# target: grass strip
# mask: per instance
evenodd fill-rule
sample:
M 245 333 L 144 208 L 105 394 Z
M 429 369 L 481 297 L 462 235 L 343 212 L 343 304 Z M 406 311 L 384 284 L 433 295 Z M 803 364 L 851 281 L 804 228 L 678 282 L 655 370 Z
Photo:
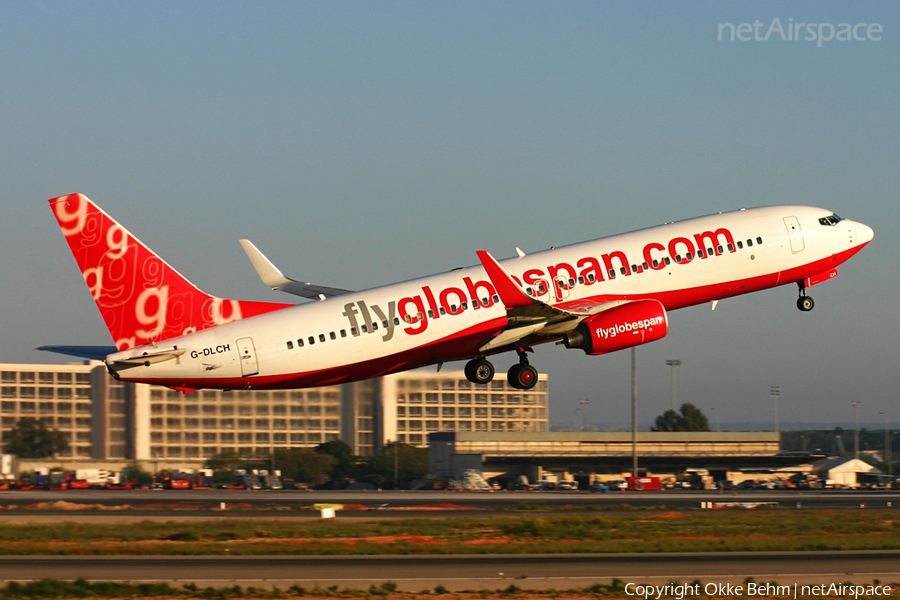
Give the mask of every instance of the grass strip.
M 613 578 L 609 584 L 598 583 L 587 587 L 562 590 L 554 589 L 529 589 L 513 584 L 497 589 L 481 589 L 452 592 L 442 585 L 416 592 L 401 591 L 395 582 L 387 582 L 364 589 L 340 588 L 336 585 L 325 588 L 316 587 L 309 589 L 296 585 L 283 589 L 233 586 L 216 588 L 212 587 L 201 588 L 194 584 L 186 584 L 181 587 L 174 587 L 166 583 L 136 584 L 113 582 L 91 582 L 81 579 L 74 581 L 45 579 L 26 583 L 11 582 L 0 588 L 0 600 L 64 598 L 176 598 L 188 600 L 195 599 L 291 598 L 302 599 L 338 598 L 392 600 L 417 600 L 423 597 L 432 597 L 450 600 L 499 600 L 514 598 L 538 600 L 564 598 L 568 600 L 599 598 L 614 600 L 636 597 L 633 589 L 628 593 L 625 581 Z M 686 584 L 672 580 L 673 587 L 686 585 L 700 592 L 665 596 L 683 598 L 718 599 L 726 596 L 705 593 L 708 588 L 703 582 L 696 580 Z M 859 590 L 859 585 L 890 586 L 891 594 L 880 598 L 900 598 L 900 583 L 884 584 L 876 580 L 869 584 L 854 584 L 852 590 Z M 829 595 L 828 598 L 861 597 L 857 591 Z M 784 598 L 784 596 L 756 594 L 752 597 L 758 599 Z M 773 588 L 779 585 L 774 581 L 769 583 Z M 747 578 L 744 583 L 754 582 L 753 578 Z
M 185 522 L 146 521 L 133 524 L 94 524 L 71 522 L 35 525 L 8 523 L 0 524 L 0 555 L 164 555 L 357 554 L 423 554 L 571 552 L 699 552 L 900 549 L 900 519 L 894 511 L 801 511 L 770 510 L 766 511 L 710 511 L 643 513 L 612 513 L 601 516 L 499 515 L 445 519 L 401 519 L 385 521 L 316 521 L 238 519 Z

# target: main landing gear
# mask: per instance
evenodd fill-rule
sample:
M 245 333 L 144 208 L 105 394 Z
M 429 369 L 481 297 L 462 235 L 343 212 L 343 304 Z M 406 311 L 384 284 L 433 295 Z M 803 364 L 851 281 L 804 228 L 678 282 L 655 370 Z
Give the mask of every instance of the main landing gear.
M 478 384 L 487 384 L 493 379 L 495 372 L 495 368 L 491 362 L 482 357 L 471 360 L 465 365 L 464 372 L 466 377 L 470 382 Z
M 814 307 L 815 304 L 813 299 L 805 294 L 806 292 L 804 282 L 800 281 L 802 282 L 798 282 L 799 296 L 797 301 L 797 305 L 798 309 L 804 312 L 811 311 Z
M 519 363 L 512 366 L 508 371 L 507 380 L 510 385 L 517 389 L 528 390 L 534 388 L 538 381 L 538 374 L 536 369 L 528 363 L 525 349 L 517 347 L 517 353 L 519 357 Z M 495 374 L 495 369 L 491 362 L 482 357 L 471 360 L 465 365 L 465 375 L 468 380 L 477 384 L 487 384 L 492 380 Z

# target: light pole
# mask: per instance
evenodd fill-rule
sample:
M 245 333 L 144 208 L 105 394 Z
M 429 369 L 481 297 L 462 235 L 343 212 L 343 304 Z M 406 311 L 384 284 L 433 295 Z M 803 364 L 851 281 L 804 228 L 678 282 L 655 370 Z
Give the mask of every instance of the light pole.
M 862 403 L 858 401 L 851 401 L 851 405 L 855 408 L 855 419 L 856 423 L 854 439 L 855 439 L 855 458 L 859 460 L 859 407 Z
M 716 425 L 716 431 L 719 432 L 721 431 L 720 428 L 719 416 L 715 408 L 716 407 L 710 407 L 710 411 L 712 412 L 715 417 Z
M 773 400 L 774 412 L 774 427 L 773 431 L 778 432 L 780 431 L 779 417 L 778 410 L 778 400 L 780 397 L 780 386 L 772 386 L 770 392 L 771 396 Z
M 394 476 L 395 490 L 399 490 L 398 475 L 399 471 L 398 448 L 399 444 L 396 439 L 394 442 Z
M 583 421 L 582 428 L 582 432 L 586 431 L 587 422 L 586 411 L 586 407 L 591 402 L 587 399 L 579 399 L 580 409 L 582 413 Z
M 892 475 L 891 452 L 890 446 L 889 435 L 888 418 L 886 413 L 880 411 L 880 413 L 884 418 L 884 426 L 885 442 L 884 459 L 887 464 L 888 468 L 888 476 Z
M 671 388 L 672 406 L 671 410 L 676 412 L 676 367 L 681 365 L 681 360 L 666 360 L 666 364 L 671 367 Z
M 636 347 L 631 347 L 631 364 L 632 386 L 631 401 L 632 399 L 632 447 L 633 477 L 638 477 L 637 429 L 637 393 L 636 386 L 637 382 L 636 377 Z

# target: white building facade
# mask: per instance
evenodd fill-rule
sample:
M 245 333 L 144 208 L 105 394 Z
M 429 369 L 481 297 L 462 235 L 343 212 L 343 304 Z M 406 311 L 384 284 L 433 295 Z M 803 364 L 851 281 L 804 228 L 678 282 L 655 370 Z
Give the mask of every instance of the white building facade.
M 271 453 L 276 448 L 310 447 L 341 438 L 360 456 L 378 454 L 385 444 L 394 441 L 426 447 L 428 433 L 439 431 L 499 432 L 504 431 L 548 431 L 548 382 L 542 374 L 535 389 L 527 391 L 517 390 L 499 378 L 487 385 L 472 385 L 461 371 L 412 371 L 356 383 L 299 390 L 264 391 L 248 390 L 201 390 L 188 395 L 158 386 L 118 382 L 109 376 L 102 362 L 63 364 L 0 364 L 0 426 L 6 431 L 23 417 L 39 418 L 65 435 L 71 447 L 56 458 L 78 460 L 162 461 L 197 465 L 217 453 L 232 452 L 248 456 Z

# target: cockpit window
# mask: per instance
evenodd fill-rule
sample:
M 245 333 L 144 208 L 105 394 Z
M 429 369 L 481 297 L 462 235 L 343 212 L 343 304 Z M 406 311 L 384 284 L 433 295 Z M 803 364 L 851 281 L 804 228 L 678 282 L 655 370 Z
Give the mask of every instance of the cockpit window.
M 835 214 L 825 217 L 819 219 L 819 223 L 824 226 L 834 226 L 838 223 L 844 219 Z

